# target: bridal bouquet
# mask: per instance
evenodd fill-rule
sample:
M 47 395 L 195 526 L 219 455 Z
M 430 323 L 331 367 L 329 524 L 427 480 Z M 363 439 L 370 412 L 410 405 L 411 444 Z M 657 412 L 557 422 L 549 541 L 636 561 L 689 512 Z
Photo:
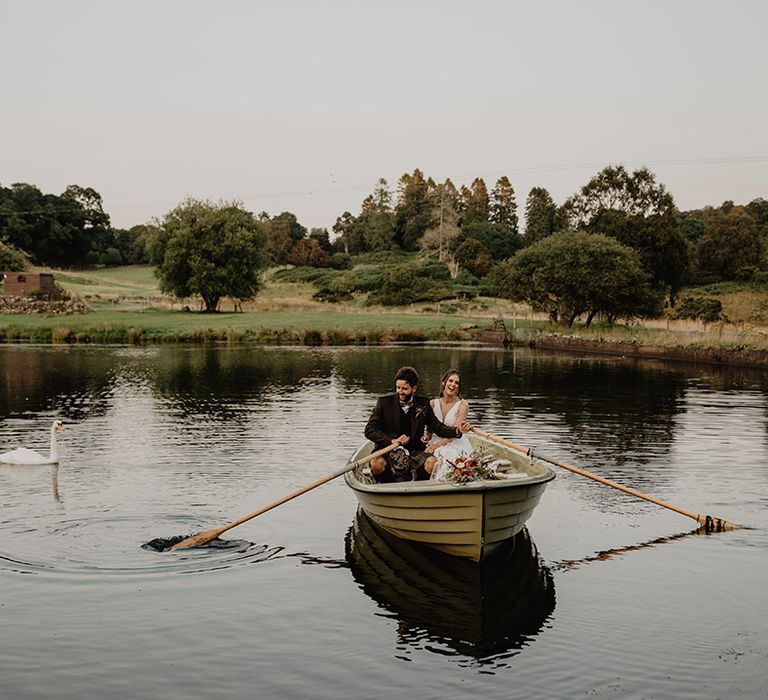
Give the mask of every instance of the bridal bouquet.
M 454 460 L 447 460 L 449 468 L 444 477 L 445 480 L 460 484 L 464 484 L 479 480 L 496 480 L 500 478 L 493 469 L 489 466 L 493 460 L 487 457 L 482 450 L 476 450 L 468 455 L 463 455 L 458 457 Z

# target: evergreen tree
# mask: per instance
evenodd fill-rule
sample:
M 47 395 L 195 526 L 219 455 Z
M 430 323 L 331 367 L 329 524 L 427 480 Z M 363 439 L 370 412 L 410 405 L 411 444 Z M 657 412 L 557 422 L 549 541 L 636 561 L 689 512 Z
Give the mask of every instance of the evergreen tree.
M 373 193 L 367 197 L 363 202 L 358 220 L 367 249 L 372 251 L 381 250 L 389 250 L 395 247 L 394 238 L 395 217 L 391 209 L 391 196 L 386 179 L 380 178 L 377 183 Z
M 471 188 L 462 187 L 461 193 L 464 200 L 462 225 L 478 222 L 485 222 L 489 221 L 490 211 L 490 200 L 486 184 L 482 178 L 475 178 L 472 183 Z
M 525 218 L 526 222 L 525 243 L 529 245 L 550 235 L 556 231 L 557 208 L 549 192 L 543 187 L 535 187 L 530 190 L 526 203 Z
M 489 218 L 490 222 L 502 225 L 509 229 L 516 235 L 518 234 L 518 223 L 517 204 L 514 189 L 506 176 L 502 176 L 497 181 L 490 195 Z
M 424 175 L 419 169 L 415 169 L 413 174 L 404 174 L 400 179 L 398 185 L 398 194 L 395 210 L 394 240 L 399 247 L 406 251 L 416 250 L 420 239 L 424 233 L 433 223 L 433 203 L 430 197 L 430 185 L 434 186 L 431 180 L 425 180 Z

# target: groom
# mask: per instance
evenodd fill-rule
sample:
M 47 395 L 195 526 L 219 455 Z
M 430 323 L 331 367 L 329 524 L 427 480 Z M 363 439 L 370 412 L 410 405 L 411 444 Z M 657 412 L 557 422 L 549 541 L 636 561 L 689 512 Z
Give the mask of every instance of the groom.
M 395 393 L 383 396 L 378 399 L 365 428 L 365 436 L 375 444 L 374 450 L 378 450 L 395 443 L 407 448 L 407 463 L 419 479 L 428 479 L 436 461 L 435 457 L 424 452 L 425 444 L 422 439 L 426 428 L 441 437 L 458 438 L 465 432 L 470 432 L 473 427 L 465 420 L 459 428 L 448 426 L 439 421 L 433 411 L 428 398 L 417 394 L 418 374 L 413 367 L 401 367 L 395 376 Z M 400 447 L 391 452 L 370 462 L 371 472 L 378 483 L 385 483 L 404 480 L 412 477 L 404 475 L 400 467 L 403 461 L 403 454 L 398 455 Z

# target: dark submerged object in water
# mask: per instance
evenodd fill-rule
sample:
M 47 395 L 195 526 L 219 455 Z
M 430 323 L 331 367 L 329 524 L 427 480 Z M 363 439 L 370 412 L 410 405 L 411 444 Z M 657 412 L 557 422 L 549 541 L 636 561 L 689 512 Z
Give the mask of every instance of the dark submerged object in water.
M 421 544 L 404 541 L 378 527 L 359 509 L 346 538 L 346 557 L 355 578 L 367 595 L 399 618 L 398 642 L 444 654 L 446 647 L 457 653 L 483 661 L 523 647 L 538 634 L 555 607 L 555 591 L 551 572 L 544 566 L 526 528 L 507 541 L 481 563 L 443 553 Z
M 161 552 L 168 551 L 176 544 L 191 536 L 188 534 L 164 538 L 155 538 L 141 545 L 143 549 Z M 243 540 L 222 540 L 218 538 L 198 547 L 219 548 L 225 548 L 243 545 Z

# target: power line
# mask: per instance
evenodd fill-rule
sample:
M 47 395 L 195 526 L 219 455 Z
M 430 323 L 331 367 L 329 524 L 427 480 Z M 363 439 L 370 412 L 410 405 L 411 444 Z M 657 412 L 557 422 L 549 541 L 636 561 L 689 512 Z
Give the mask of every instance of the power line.
M 724 156 L 720 157 L 705 157 L 645 160 L 639 161 L 621 161 L 617 164 L 633 167 L 654 166 L 676 166 L 719 165 L 768 162 L 768 156 Z M 370 190 L 371 183 L 363 185 L 328 186 L 303 189 L 253 193 L 234 197 L 235 200 L 270 199 L 308 197 L 328 194 Z M 606 166 L 606 161 L 578 161 L 541 165 L 505 168 L 501 170 L 485 171 L 485 176 L 496 175 L 522 175 L 555 172 L 569 170 L 601 168 Z M 9 215 L 18 214 L 44 216 L 52 214 L 72 212 L 72 209 L 49 208 L 44 211 L 34 210 L 15 210 L 11 212 L 0 210 L 0 215 Z M 111 207 L 110 211 L 152 207 L 164 207 L 170 205 L 166 202 L 148 202 L 119 205 Z M 452 178 L 461 178 L 478 177 L 476 173 L 458 173 Z M 396 186 L 390 186 L 388 192 L 393 193 L 397 190 Z

